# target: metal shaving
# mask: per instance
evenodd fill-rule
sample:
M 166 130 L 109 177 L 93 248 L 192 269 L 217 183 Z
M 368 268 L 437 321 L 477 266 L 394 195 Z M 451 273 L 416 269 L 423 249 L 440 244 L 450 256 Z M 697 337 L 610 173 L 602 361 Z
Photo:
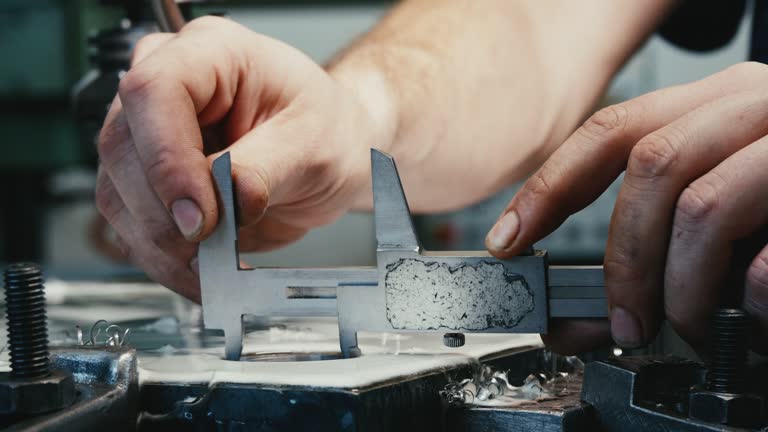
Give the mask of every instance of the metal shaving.
M 569 372 L 559 371 L 552 369 L 529 375 L 520 386 L 511 385 L 508 378 L 508 371 L 497 370 L 491 366 L 479 364 L 474 368 L 472 378 L 449 382 L 438 394 L 451 406 L 463 406 L 461 405 L 508 407 L 554 399 L 569 394 L 572 390 L 570 384 L 574 376 L 583 373 L 583 363 L 576 356 L 563 358 L 568 366 Z M 550 359 L 553 364 L 557 364 L 554 359 Z
M 84 335 L 80 326 L 76 324 L 75 328 L 77 340 L 77 345 L 82 346 L 124 346 L 131 329 L 129 328 L 124 329 L 118 325 L 114 324 L 110 324 L 107 320 L 102 319 L 97 321 L 91 326 L 88 340 L 84 340 Z M 98 340 L 100 335 L 103 335 L 103 341 Z

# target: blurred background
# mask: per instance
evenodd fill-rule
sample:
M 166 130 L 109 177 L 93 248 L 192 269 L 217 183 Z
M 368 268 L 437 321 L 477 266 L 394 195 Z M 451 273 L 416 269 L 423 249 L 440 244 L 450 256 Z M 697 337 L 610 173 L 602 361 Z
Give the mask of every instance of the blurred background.
M 127 68 L 132 45 L 143 35 L 158 29 L 149 1 L 49 0 L 1 0 L 0 7 L 0 134 L 5 152 L 0 161 L 0 187 L 2 191 L 0 209 L 0 263 L 21 260 L 42 261 L 48 274 L 74 279 L 141 278 L 141 274 L 122 261 L 109 232 L 92 203 L 97 161 L 94 140 L 121 76 Z M 282 1 L 225 1 L 184 3 L 182 9 L 188 18 L 209 14 L 223 14 L 255 30 L 293 44 L 321 63 L 371 26 L 392 4 L 387 1 L 354 1 L 286 0 Z M 726 47 L 704 54 L 688 53 L 671 45 L 658 36 L 653 36 L 616 78 L 601 105 L 622 101 L 657 88 L 698 79 L 746 59 L 751 12 L 747 12 L 739 32 Z M 290 265 L 361 265 L 374 263 L 375 246 L 372 217 L 367 214 L 350 214 L 331 226 L 312 232 L 302 241 L 281 251 L 247 257 L 250 264 Z M 553 261 L 565 263 L 601 263 L 612 205 L 617 191 L 616 184 L 606 194 L 536 246 L 549 250 Z M 421 239 L 427 249 L 482 249 L 485 234 L 516 189 L 512 187 L 497 196 L 461 212 L 416 218 Z

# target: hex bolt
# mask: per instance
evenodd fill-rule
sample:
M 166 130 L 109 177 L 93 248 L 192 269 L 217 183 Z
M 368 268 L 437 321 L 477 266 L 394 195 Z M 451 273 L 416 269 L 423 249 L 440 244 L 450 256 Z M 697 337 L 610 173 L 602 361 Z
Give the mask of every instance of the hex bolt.
M 11 378 L 18 379 L 30 379 L 46 377 L 50 374 L 45 298 L 42 272 L 37 264 L 29 263 L 17 263 L 9 266 L 4 273 L 6 309 L 10 358 Z
M 49 360 L 45 297 L 42 272 L 38 265 L 30 263 L 17 263 L 9 266 L 4 273 L 7 325 L 11 367 L 11 372 L 0 372 L 0 416 L 13 415 L 18 416 L 35 415 L 61 409 L 74 403 L 76 396 L 75 383 L 71 372 L 58 369 L 52 369 Z
M 742 309 L 719 309 L 712 320 L 713 343 L 707 376 L 706 385 L 694 385 L 689 391 L 689 416 L 698 420 L 726 425 L 752 428 L 762 426 L 764 422 L 765 401 L 762 395 L 748 392 L 746 384 L 746 368 L 748 349 L 750 322 L 749 317 Z
M 746 378 L 745 374 L 748 351 L 750 321 L 745 311 L 740 309 L 720 309 L 715 315 L 713 321 L 713 344 L 707 379 L 707 390 L 715 392 L 728 393 L 740 393 L 745 391 Z
M 462 333 L 445 333 L 443 337 L 443 342 L 444 346 L 449 347 L 455 348 L 463 346 L 465 343 L 465 335 Z

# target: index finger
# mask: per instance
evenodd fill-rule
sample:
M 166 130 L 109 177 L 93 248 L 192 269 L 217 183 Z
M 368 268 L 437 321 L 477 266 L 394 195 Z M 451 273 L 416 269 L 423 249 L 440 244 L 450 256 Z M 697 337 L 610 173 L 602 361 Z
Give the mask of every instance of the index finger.
M 209 164 L 204 151 L 199 117 L 204 110 L 208 115 L 213 107 L 218 111 L 217 115 L 223 117 L 229 108 L 227 100 L 234 96 L 230 93 L 238 82 L 231 82 L 234 74 L 220 73 L 218 67 L 225 69 L 231 61 L 225 51 L 210 43 L 201 43 L 202 36 L 175 37 L 166 41 L 134 66 L 120 82 L 119 94 L 134 143 L 146 177 L 154 192 L 172 216 L 182 234 L 189 240 L 200 240 L 215 227 L 217 216 L 217 204 L 210 173 Z
M 617 105 L 607 107 L 597 112 L 569 137 L 566 141 L 524 185 L 508 205 L 486 238 L 486 246 L 491 253 L 500 258 L 507 258 L 519 254 L 532 244 L 552 232 L 572 214 L 584 208 L 601 195 L 625 168 L 632 147 L 643 137 L 688 112 L 716 98 L 732 92 L 743 80 L 734 79 L 733 72 L 724 71 L 697 82 L 656 91 Z

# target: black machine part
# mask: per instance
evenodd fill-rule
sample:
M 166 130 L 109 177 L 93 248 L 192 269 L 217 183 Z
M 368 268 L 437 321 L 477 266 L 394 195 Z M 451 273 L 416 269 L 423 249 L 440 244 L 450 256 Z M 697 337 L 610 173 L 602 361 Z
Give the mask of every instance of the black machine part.
M 0 416 L 0 428 L 7 431 L 135 431 L 138 414 L 138 379 L 136 353 L 134 349 L 123 347 L 71 347 L 71 348 L 51 348 L 50 362 L 53 370 L 63 372 L 73 380 L 75 392 L 74 400 L 67 408 L 35 416 L 26 415 Z M 40 402 L 46 399 L 42 396 Z
M 702 401 L 712 403 L 711 398 L 703 400 L 701 394 L 707 372 L 703 365 L 689 360 L 671 357 L 642 357 L 616 358 L 587 364 L 582 389 L 582 400 L 592 405 L 599 424 L 605 431 L 636 431 L 659 430 L 692 431 L 735 431 L 747 426 L 758 429 L 766 426 L 762 408 L 755 412 L 751 409 L 762 405 L 765 382 L 764 376 L 756 371 L 749 371 L 756 377 L 743 395 L 735 396 L 741 401 L 747 397 L 750 410 L 727 411 L 728 406 L 722 404 L 708 405 L 715 415 L 707 420 L 692 418 L 691 403 L 702 405 Z M 729 416 L 728 426 L 719 420 L 722 415 Z

